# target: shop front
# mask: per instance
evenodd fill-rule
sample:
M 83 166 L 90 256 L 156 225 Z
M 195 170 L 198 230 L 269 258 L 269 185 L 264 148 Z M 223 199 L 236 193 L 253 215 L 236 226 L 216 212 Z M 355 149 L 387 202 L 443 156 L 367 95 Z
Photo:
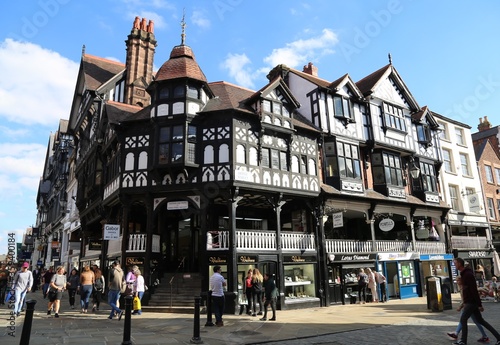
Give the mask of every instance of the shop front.
M 481 275 L 483 276 L 483 280 L 490 281 L 494 273 L 494 267 L 493 263 L 494 253 L 494 249 L 485 249 L 483 250 L 475 250 L 457 251 L 457 256 L 463 259 L 475 272 L 478 280 Z M 484 274 L 480 273 L 484 272 Z
M 386 276 L 387 280 L 388 298 L 398 298 L 402 299 L 422 296 L 421 295 L 420 280 L 417 262 L 419 258 L 419 254 L 414 252 L 402 252 L 398 253 L 378 253 L 378 269 Z
M 284 305 L 285 309 L 294 309 L 314 307 L 320 307 L 320 299 L 317 294 L 317 261 L 315 255 L 308 256 L 304 255 L 295 255 L 289 256 L 283 255 L 283 269 L 284 275 L 283 279 Z
M 376 255 L 371 253 L 367 254 L 358 254 L 332 253 L 328 255 L 329 261 L 328 269 L 329 275 L 328 279 L 329 283 L 329 288 L 330 304 L 341 303 L 343 304 L 356 303 L 358 298 L 358 274 L 361 269 L 371 268 L 373 271 L 376 267 Z
M 449 285 L 453 292 L 455 289 L 454 285 L 456 275 L 454 274 L 453 255 L 451 254 L 429 254 L 425 255 L 420 255 L 420 283 L 422 288 L 423 294 L 426 294 L 425 287 L 426 289 L 426 284 L 425 280 L 427 277 L 434 276 L 440 277 L 441 283 Z

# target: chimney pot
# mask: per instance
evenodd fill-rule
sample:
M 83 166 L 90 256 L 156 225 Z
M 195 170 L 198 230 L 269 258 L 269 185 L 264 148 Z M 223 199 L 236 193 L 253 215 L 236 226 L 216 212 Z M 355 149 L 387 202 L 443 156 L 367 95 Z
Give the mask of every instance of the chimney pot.
M 306 64 L 303 68 L 303 72 L 311 75 L 316 76 L 318 75 L 318 68 L 311 63 L 313 62 L 309 62 L 307 66 Z

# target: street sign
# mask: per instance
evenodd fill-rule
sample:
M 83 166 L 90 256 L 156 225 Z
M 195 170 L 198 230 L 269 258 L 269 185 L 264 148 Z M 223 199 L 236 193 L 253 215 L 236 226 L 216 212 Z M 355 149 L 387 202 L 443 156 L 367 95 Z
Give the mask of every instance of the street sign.
M 103 239 L 106 240 L 119 240 L 120 232 L 120 225 L 118 224 L 105 224 L 104 227 L 104 232 Z

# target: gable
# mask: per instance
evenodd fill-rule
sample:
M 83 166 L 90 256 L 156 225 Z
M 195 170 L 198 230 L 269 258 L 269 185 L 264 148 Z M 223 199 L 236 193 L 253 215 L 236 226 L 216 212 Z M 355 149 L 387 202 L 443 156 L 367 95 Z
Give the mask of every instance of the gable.
M 409 104 L 401 89 L 394 82 L 390 77 L 385 79 L 380 81 L 380 82 L 375 89 L 373 95 L 376 97 L 400 106 L 408 108 Z

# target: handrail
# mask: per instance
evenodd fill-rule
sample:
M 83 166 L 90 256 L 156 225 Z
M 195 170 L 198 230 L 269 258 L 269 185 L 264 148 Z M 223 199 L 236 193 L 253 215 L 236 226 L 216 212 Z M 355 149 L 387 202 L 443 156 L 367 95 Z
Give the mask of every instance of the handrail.
M 184 263 L 186 257 L 184 256 L 176 269 L 176 270 L 173 275 L 169 282 L 170 286 L 170 306 L 172 309 L 173 305 L 172 301 L 173 295 L 173 281 L 181 267 L 182 265 L 183 267 Z

